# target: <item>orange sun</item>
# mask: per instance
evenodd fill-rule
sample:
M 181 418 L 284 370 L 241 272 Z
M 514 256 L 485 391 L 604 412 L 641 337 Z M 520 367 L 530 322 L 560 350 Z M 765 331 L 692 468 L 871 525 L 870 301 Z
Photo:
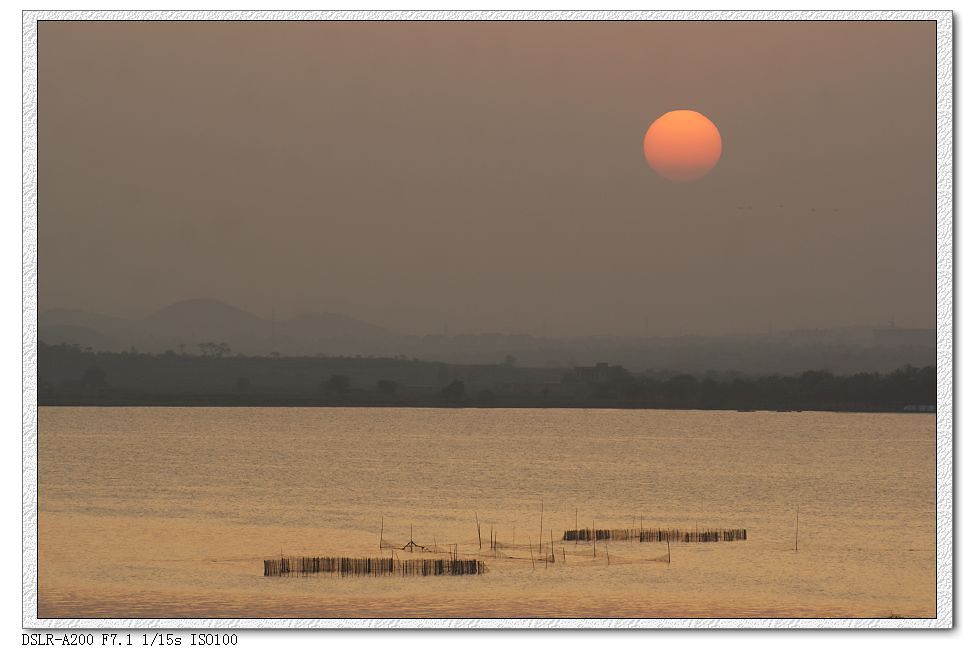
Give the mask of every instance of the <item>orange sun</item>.
M 706 117 L 700 113 L 690 110 L 676 110 L 663 114 L 651 124 L 644 137 L 644 154 L 651 168 L 666 179 L 679 182 L 693 181 L 702 178 L 715 166 L 721 156 L 722 148 L 721 136 L 716 126 Z

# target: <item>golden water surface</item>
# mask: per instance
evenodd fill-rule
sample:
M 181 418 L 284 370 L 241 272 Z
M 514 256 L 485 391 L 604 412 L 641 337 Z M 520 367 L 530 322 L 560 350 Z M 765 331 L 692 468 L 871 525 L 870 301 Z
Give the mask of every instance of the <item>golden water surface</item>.
M 42 408 L 39 413 L 38 617 L 870 617 L 935 615 L 935 415 L 545 409 L 189 408 Z M 282 555 L 393 556 L 393 549 L 378 549 L 381 520 L 385 545 L 407 545 L 411 527 L 417 544 L 486 561 L 484 575 L 437 577 L 263 577 L 263 559 Z M 746 527 L 747 541 L 672 545 L 669 564 L 666 544 L 617 541 L 593 545 L 560 541 L 562 531 L 577 526 L 634 527 Z M 544 550 L 556 563 L 540 561 L 539 535 Z M 492 530 L 502 549 L 489 549 Z M 796 549 L 796 507 L 799 511 L 798 553 Z

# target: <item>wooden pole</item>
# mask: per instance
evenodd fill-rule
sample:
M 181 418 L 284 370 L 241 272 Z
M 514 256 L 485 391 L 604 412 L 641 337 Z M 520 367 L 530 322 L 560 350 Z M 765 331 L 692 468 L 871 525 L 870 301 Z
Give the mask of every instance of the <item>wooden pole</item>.
M 798 552 L 799 525 L 799 505 L 797 504 L 796 516 L 795 533 L 795 552 Z
M 540 523 L 539 549 L 540 555 L 542 552 L 542 542 L 543 528 L 544 506 L 543 501 L 541 504 Z
M 529 544 L 528 542 L 529 547 L 532 566 L 532 569 L 534 572 L 535 568 L 535 564 L 533 554 L 533 548 L 532 543 L 530 540 L 530 535 L 529 537 Z
M 482 547 L 481 536 L 481 532 L 478 517 L 476 512 L 475 511 L 476 530 L 478 539 L 479 549 L 483 548 Z
M 672 563 L 671 562 L 671 554 L 670 541 L 668 536 L 667 540 L 668 558 L 668 564 Z
M 382 516 L 381 518 L 381 529 L 380 531 L 379 546 L 381 550 L 383 545 L 383 540 L 384 520 Z
M 593 551 L 593 557 L 596 558 L 596 538 L 595 523 L 593 519 L 592 524 L 592 529 Z

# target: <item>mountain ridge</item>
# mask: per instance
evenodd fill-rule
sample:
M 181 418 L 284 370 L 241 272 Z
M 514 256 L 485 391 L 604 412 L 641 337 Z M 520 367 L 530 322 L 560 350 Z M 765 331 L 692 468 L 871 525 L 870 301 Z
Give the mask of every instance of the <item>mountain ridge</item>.
M 212 353 L 213 345 L 227 344 L 222 355 L 281 356 L 362 356 L 422 359 L 426 361 L 456 364 L 504 364 L 543 368 L 584 366 L 602 362 L 621 365 L 633 370 L 658 370 L 697 373 L 713 371 L 758 374 L 792 373 L 818 368 L 841 373 L 889 371 L 905 365 L 924 366 L 937 363 L 936 332 L 932 329 L 858 326 L 717 336 L 640 337 L 596 336 L 565 339 L 516 334 L 407 335 L 343 314 L 328 312 L 306 312 L 280 321 L 264 318 L 219 300 L 200 298 L 173 303 L 137 319 L 125 319 L 73 309 L 50 309 L 39 314 L 38 339 L 50 345 L 68 344 L 100 351 L 175 352 L 181 354 Z

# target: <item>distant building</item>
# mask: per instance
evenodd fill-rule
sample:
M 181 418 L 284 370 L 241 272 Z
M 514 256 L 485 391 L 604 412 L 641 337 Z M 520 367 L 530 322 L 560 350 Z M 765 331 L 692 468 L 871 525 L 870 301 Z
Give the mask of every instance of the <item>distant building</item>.
M 617 365 L 611 365 L 605 362 L 600 362 L 593 366 L 576 366 L 566 378 L 570 381 L 585 383 L 604 383 L 619 379 L 624 379 L 631 376 L 630 372 L 621 366 Z

